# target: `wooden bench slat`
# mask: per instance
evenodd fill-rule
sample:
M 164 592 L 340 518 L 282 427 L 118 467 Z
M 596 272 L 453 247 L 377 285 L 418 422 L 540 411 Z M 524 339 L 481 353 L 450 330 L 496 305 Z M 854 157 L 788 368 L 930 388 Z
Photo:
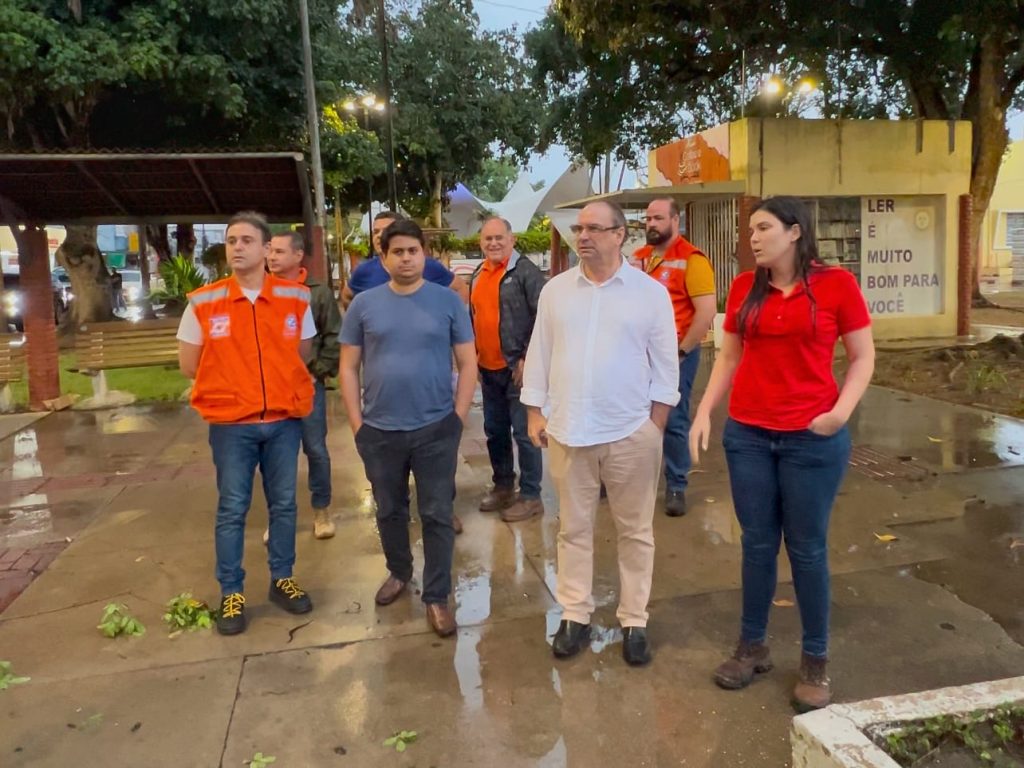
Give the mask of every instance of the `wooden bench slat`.
M 145 321 L 135 324 L 120 322 L 93 323 L 80 326 L 73 347 L 78 370 L 97 371 L 118 368 L 162 366 L 174 366 L 177 362 L 178 343 L 176 337 L 179 320 L 173 319 Z

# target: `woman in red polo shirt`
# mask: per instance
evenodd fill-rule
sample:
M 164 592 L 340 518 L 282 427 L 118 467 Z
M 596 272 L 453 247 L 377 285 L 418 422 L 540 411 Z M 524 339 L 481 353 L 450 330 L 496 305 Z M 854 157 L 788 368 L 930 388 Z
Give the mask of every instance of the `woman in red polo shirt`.
M 800 711 L 823 707 L 831 701 L 830 682 L 826 672 L 830 592 L 826 539 L 831 509 L 848 462 L 851 446 L 846 423 L 869 384 L 875 363 L 868 308 L 853 274 L 820 263 L 810 210 L 799 198 L 779 196 L 761 201 L 750 217 L 750 239 L 757 267 L 736 277 L 728 295 L 723 344 L 690 431 L 691 455 L 698 457 L 698 447 L 708 450 L 711 411 L 733 385 L 723 439 L 736 514 L 743 531 L 743 611 L 739 644 L 733 656 L 715 670 L 715 681 L 724 688 L 737 689 L 747 686 L 755 674 L 773 667 L 765 641 L 769 614 L 775 591 L 780 540 L 785 537 L 803 629 L 801 666 L 792 702 Z M 831 372 L 836 339 L 842 339 L 850 364 L 841 391 Z

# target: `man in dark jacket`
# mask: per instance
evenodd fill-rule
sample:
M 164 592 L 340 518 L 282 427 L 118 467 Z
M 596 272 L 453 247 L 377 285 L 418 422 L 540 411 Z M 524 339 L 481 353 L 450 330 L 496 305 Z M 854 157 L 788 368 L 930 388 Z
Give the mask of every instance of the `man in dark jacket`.
M 484 222 L 479 236 L 484 259 L 470 280 L 470 308 L 474 327 L 483 400 L 484 426 L 494 485 L 481 502 L 480 511 L 500 511 L 502 520 L 509 522 L 523 521 L 545 512 L 540 497 L 543 468 L 541 450 L 530 442 L 527 430 L 526 410 L 519 399 L 526 353 L 536 317 L 539 296 L 546 280 L 538 267 L 514 250 L 515 237 L 507 220 L 494 217 Z M 515 491 L 515 469 L 513 455 L 513 438 L 518 448 L 520 475 L 518 496 Z
M 331 462 L 326 443 L 327 426 L 325 385 L 327 380 L 338 375 L 340 352 L 338 337 L 342 323 L 337 301 L 330 287 L 312 278 L 302 266 L 304 257 L 304 240 L 301 234 L 295 231 L 272 237 L 268 268 L 277 277 L 303 283 L 310 289 L 311 299 L 310 306 L 316 326 L 316 334 L 312 340 L 312 356 L 307 366 L 315 382 L 314 410 L 302 422 L 302 446 L 308 460 L 308 480 L 314 514 L 314 536 L 318 539 L 326 539 L 335 536 L 335 526 L 329 511 L 332 497 Z M 265 531 L 264 542 L 269 539 Z

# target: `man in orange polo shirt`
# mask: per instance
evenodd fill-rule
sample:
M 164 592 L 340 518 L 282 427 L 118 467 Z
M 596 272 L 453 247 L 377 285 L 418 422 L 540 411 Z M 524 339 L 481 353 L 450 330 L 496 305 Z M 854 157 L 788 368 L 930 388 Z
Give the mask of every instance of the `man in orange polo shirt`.
M 539 296 L 545 280 L 538 267 L 514 250 L 515 237 L 507 220 L 495 217 L 484 222 L 480 232 L 480 245 L 485 259 L 470 279 L 470 309 L 474 327 L 483 400 L 484 426 L 494 485 L 481 502 L 480 511 L 499 511 L 503 521 L 515 523 L 545 512 L 540 497 L 543 462 L 541 450 L 532 444 L 528 435 L 526 411 L 519 398 L 527 349 L 536 317 Z M 515 491 L 515 470 L 512 440 L 517 444 L 520 471 L 518 496 Z
M 243 557 L 245 522 L 251 501 L 255 471 L 259 466 L 269 514 L 268 561 L 271 581 L 268 599 L 292 614 L 311 611 L 312 602 L 291 576 L 295 558 L 297 457 L 302 434 L 302 420 L 312 411 L 314 388 L 306 363 L 316 329 L 310 306 L 310 288 L 266 273 L 265 264 L 270 251 L 271 232 L 264 217 L 252 211 L 237 213 L 228 223 L 225 240 L 232 276 L 193 291 L 178 330 L 180 371 L 193 380 L 191 404 L 209 424 L 209 440 L 217 473 L 218 502 L 215 527 L 216 571 L 222 594 L 216 625 L 221 634 L 234 635 L 246 630 Z
M 672 301 L 675 317 L 680 362 L 679 377 L 680 400 L 671 412 L 666 426 L 663 445 L 666 485 L 665 509 L 667 516 L 684 516 L 686 509 L 685 494 L 691 462 L 688 442 L 690 423 L 690 401 L 693 384 L 699 366 L 700 346 L 712 323 L 716 312 L 716 300 L 713 270 L 708 258 L 680 234 L 680 211 L 673 198 L 657 198 L 648 204 L 645 220 L 647 245 L 637 250 L 633 257 L 644 271 L 667 288 Z

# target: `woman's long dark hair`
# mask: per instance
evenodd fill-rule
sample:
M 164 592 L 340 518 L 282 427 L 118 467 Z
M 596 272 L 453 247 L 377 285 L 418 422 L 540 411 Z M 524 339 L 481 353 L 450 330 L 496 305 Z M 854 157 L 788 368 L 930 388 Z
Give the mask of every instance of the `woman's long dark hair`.
M 750 212 L 764 211 L 778 219 L 788 229 L 799 224 L 801 235 L 796 242 L 796 279 L 801 282 L 810 301 L 813 328 L 816 312 L 816 302 L 809 286 L 809 276 L 821 266 L 813 219 L 809 207 L 801 199 L 791 196 L 777 196 L 761 200 Z M 770 270 L 756 266 L 753 284 L 738 313 L 738 329 L 741 337 L 749 330 L 756 328 L 761 309 L 769 291 Z

